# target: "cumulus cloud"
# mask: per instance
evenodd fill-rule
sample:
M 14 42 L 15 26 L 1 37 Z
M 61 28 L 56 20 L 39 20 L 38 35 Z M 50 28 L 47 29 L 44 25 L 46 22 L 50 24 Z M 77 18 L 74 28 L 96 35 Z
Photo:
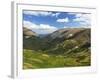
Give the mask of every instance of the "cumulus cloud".
M 40 34 L 48 34 L 53 32 L 57 30 L 57 28 L 53 26 L 46 24 L 40 24 L 38 25 L 29 21 L 24 21 L 23 24 L 23 26 L 28 28 Z
M 91 16 L 90 14 L 83 14 L 79 13 L 81 14 L 76 14 L 75 16 L 76 18 L 72 20 L 78 22 L 83 25 L 91 25 L 91 18 L 90 20 Z
M 62 27 L 65 28 L 79 28 L 79 26 L 67 26 Z M 84 27 L 82 26 L 80 26 L 80 27 Z
M 55 16 L 57 17 L 61 14 L 59 13 L 53 13 L 52 16 Z
M 90 28 L 92 26 L 65 26 L 62 28 Z
M 61 19 L 57 19 L 57 22 L 69 22 L 69 21 L 68 17 Z
M 55 13 L 47 11 L 24 11 L 23 13 L 25 14 L 37 16 L 54 16 L 59 17 L 57 16 L 61 13 Z
M 52 12 L 44 12 L 40 11 L 42 12 L 38 11 L 24 11 L 23 13 L 25 14 L 37 16 L 41 15 L 42 16 L 47 16 L 52 14 Z

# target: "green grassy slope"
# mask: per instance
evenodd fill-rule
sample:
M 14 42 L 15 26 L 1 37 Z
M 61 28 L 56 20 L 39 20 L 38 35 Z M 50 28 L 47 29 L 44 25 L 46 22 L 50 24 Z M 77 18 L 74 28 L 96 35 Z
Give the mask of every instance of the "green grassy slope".
M 26 69 L 30 69 L 43 68 L 47 68 L 62 67 L 73 67 L 77 66 L 75 67 L 80 66 L 89 66 L 90 64 L 90 53 L 88 50 L 88 52 L 84 50 L 79 53 L 78 52 L 76 56 L 74 53 L 72 53 L 67 55 L 63 54 L 65 55 L 56 55 L 44 53 L 40 51 L 36 52 L 38 51 L 30 50 L 25 50 L 24 48 L 24 55 L 23 62 L 24 60 L 23 66 L 24 64 L 23 68 Z

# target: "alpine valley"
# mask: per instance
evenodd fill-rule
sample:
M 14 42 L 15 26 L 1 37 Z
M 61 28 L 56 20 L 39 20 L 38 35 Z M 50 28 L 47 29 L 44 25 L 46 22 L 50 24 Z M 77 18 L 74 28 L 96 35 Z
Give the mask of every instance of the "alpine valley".
M 91 64 L 91 29 L 89 28 L 66 28 L 60 29 L 51 33 L 46 35 L 40 34 L 38 34 L 30 29 L 23 27 L 23 69 L 32 69 L 45 68 L 49 68 L 66 67 L 73 67 L 86 66 L 90 66 Z

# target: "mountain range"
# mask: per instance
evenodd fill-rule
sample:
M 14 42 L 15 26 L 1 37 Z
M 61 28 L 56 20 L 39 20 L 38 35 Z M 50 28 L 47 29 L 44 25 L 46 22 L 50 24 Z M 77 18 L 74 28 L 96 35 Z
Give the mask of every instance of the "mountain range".
M 23 48 L 25 49 L 37 51 L 42 51 L 42 53 L 46 53 L 48 55 L 56 55 L 54 56 L 58 55 L 56 56 L 60 55 L 64 57 L 65 58 L 69 57 L 75 59 L 76 61 L 76 62 L 80 63 L 81 61 L 81 65 L 90 65 L 91 57 L 90 59 L 91 51 L 91 29 L 89 28 L 68 28 L 60 29 L 50 34 L 44 36 L 42 35 L 43 37 L 40 36 L 40 35 L 25 27 L 23 27 Z

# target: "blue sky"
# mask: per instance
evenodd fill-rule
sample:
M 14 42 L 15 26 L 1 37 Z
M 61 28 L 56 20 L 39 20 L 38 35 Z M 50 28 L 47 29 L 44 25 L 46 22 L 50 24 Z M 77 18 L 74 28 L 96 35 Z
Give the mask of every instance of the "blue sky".
M 83 13 L 67 12 L 60 12 L 44 11 L 34 11 L 24 10 L 23 13 L 23 26 L 33 30 L 35 32 L 39 34 L 48 34 L 53 32 L 59 29 L 66 28 L 90 28 L 91 24 L 91 20 L 90 17 L 91 19 L 91 14 L 87 13 Z

